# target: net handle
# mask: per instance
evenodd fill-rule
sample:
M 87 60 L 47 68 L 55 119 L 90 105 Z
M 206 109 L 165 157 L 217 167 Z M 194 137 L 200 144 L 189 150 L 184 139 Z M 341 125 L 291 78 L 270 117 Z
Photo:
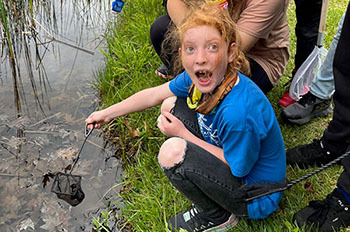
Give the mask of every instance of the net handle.
M 94 129 L 95 127 L 95 123 L 89 123 L 89 124 L 85 124 L 85 130 L 84 134 L 85 138 L 83 142 L 81 147 L 80 148 L 76 158 L 73 163 L 70 170 L 69 174 L 71 174 L 76 164 L 80 157 L 81 152 L 87 140 L 87 139 L 90 135 Z M 87 126 L 92 125 L 94 126 L 90 129 L 87 128 L 89 127 Z

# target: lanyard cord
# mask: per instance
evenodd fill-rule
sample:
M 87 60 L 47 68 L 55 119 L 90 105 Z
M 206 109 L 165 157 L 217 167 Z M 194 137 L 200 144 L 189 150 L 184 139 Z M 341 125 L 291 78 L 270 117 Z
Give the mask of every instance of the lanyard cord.
M 295 180 L 291 181 L 284 182 L 283 184 L 279 183 L 267 183 L 256 188 L 252 188 L 251 190 L 247 190 L 247 193 L 248 197 L 243 200 L 247 202 L 261 197 L 267 195 L 278 192 L 284 191 L 290 188 L 294 185 L 318 173 L 324 170 L 337 163 L 346 157 L 350 154 L 350 150 L 348 151 L 337 158 L 333 160 L 319 168 Z M 247 185 L 242 187 L 247 188 Z M 252 186 L 254 185 L 253 183 Z

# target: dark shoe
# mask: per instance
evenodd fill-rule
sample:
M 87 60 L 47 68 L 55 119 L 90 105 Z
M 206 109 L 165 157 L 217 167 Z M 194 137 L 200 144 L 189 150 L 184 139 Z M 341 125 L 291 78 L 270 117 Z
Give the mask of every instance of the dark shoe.
M 324 117 L 329 115 L 332 111 L 331 99 L 325 100 L 319 98 L 313 95 L 313 94 L 309 92 L 303 96 L 300 100 L 291 105 L 287 107 L 282 111 L 281 116 L 284 121 L 300 125 L 304 124 L 309 122 L 311 118 L 318 117 Z
M 305 226 L 318 228 L 318 231 L 325 232 L 330 232 L 337 231 L 341 228 L 345 228 L 350 225 L 350 204 L 336 188 L 332 193 L 328 195 L 326 199 L 322 201 L 311 201 L 307 207 L 294 214 L 293 221 L 295 221 L 299 227 Z
M 278 102 L 278 106 L 279 105 L 282 107 L 287 107 L 292 104 L 296 102 L 295 100 L 290 97 L 289 93 L 289 89 L 287 89 L 287 90 Z
M 155 72 L 156 74 L 157 75 L 161 77 L 166 79 L 169 78 L 170 78 L 171 74 L 170 76 L 170 71 L 163 63 L 161 66 L 157 68 Z
M 186 230 L 189 232 L 194 231 L 218 231 L 223 232 L 228 230 L 238 224 L 239 219 L 233 214 L 226 212 L 222 217 L 218 218 L 212 218 L 207 216 L 204 212 L 200 212 L 193 206 L 191 209 L 185 212 L 180 213 L 173 217 L 168 221 L 168 230 L 172 232 L 177 232 L 181 230 L 181 229 Z
M 321 140 L 314 139 L 313 142 L 303 145 L 298 146 L 287 151 L 286 155 L 287 157 L 287 164 L 296 165 L 296 164 L 301 168 L 306 168 L 309 166 L 313 166 L 315 165 L 320 166 L 326 164 L 340 156 L 342 154 L 336 154 L 332 153 L 326 149 L 323 145 Z

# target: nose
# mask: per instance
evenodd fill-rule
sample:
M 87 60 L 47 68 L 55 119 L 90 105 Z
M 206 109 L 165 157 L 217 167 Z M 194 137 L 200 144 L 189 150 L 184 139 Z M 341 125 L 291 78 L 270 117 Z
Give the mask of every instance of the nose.
M 207 55 L 204 49 L 200 49 L 197 51 L 196 60 L 196 64 L 205 64 L 207 61 Z

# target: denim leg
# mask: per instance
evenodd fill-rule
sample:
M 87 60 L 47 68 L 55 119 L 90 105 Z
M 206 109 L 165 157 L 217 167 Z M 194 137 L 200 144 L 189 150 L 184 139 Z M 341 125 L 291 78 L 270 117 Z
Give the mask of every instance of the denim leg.
M 345 14 L 345 12 L 338 25 L 337 33 L 336 34 L 331 44 L 326 57 L 323 63 L 318 71 L 314 80 L 310 88 L 310 92 L 317 97 L 325 100 L 331 98 L 334 92 L 334 84 L 333 67 L 333 63 L 335 51 L 338 43 L 342 28 Z
M 201 139 L 204 139 L 199 127 L 198 122 L 197 113 L 193 110 L 189 109 L 185 98 L 180 98 L 178 97 L 172 110 L 172 114 L 177 117 L 180 121 L 182 121 L 186 128 L 193 134 L 197 137 Z
M 213 155 L 202 148 L 192 143 L 187 141 L 187 144 L 183 161 L 170 168 L 161 167 L 171 183 L 199 209 L 204 211 L 209 215 L 214 215 L 226 210 L 240 216 L 248 216 L 247 203 L 242 200 L 246 193 L 238 190 L 243 184 L 243 180 L 232 175 L 231 171 L 228 165 L 227 165 Z

